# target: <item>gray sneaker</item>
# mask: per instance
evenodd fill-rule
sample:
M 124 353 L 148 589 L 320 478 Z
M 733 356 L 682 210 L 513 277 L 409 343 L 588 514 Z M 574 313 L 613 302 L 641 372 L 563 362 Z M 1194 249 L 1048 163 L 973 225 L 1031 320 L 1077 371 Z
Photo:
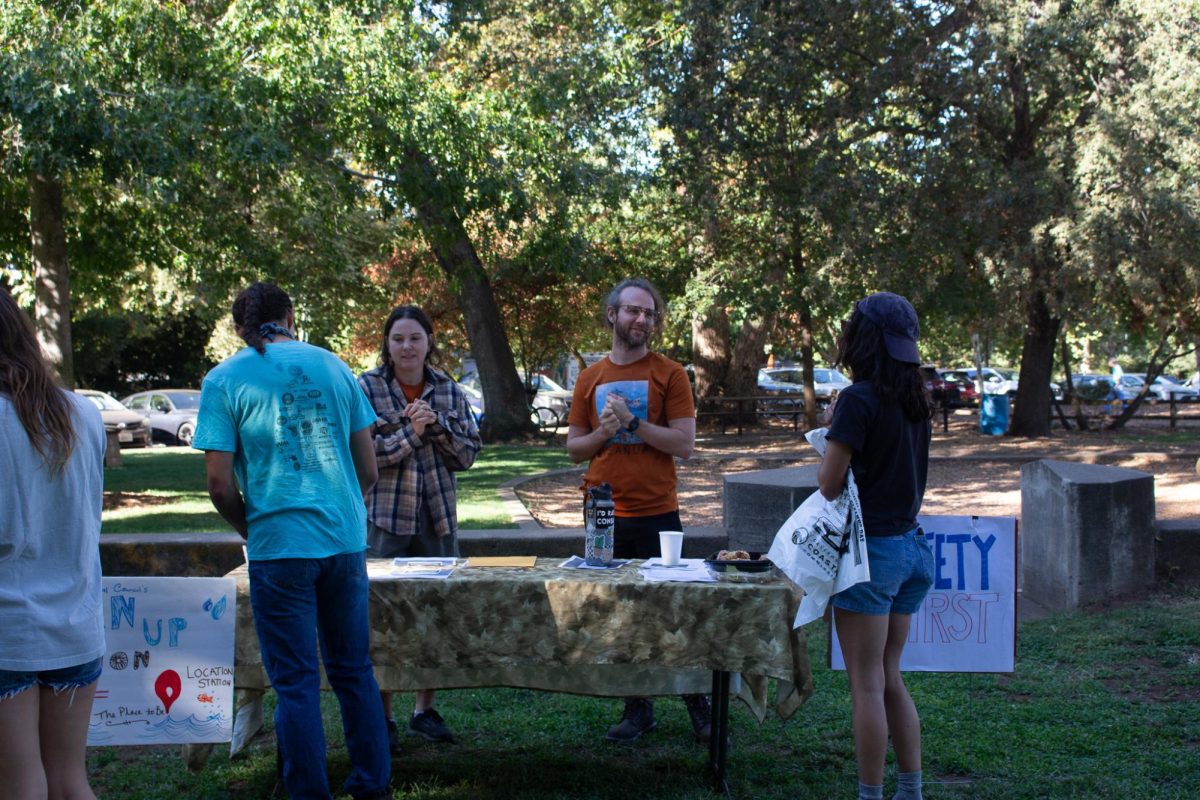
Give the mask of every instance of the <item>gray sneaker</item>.
M 436 710 L 432 708 L 411 717 L 406 732 L 410 736 L 418 736 L 429 742 L 452 743 L 456 740 Z
M 620 742 L 632 742 L 638 739 L 644 733 L 654 730 L 657 725 L 653 708 L 653 701 L 648 698 L 638 697 L 634 698 L 626 698 L 624 712 L 621 720 L 610 728 L 606 737 L 609 741 Z

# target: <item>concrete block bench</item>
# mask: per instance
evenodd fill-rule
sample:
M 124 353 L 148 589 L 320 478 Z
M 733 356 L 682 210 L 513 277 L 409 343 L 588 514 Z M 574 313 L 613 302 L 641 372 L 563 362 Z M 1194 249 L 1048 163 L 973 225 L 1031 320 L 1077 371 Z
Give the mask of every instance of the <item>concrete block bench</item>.
M 777 531 L 799 505 L 818 488 L 817 479 L 818 464 L 747 472 L 726 476 L 724 480 L 724 521 L 730 549 L 764 552 L 769 549 Z
M 1021 585 L 1026 596 L 1051 611 L 1072 609 L 1149 587 L 1154 581 L 1156 548 L 1155 533 L 1154 478 L 1150 474 L 1125 468 L 1049 460 L 1041 460 L 1021 466 L 1022 519 L 1020 542 Z

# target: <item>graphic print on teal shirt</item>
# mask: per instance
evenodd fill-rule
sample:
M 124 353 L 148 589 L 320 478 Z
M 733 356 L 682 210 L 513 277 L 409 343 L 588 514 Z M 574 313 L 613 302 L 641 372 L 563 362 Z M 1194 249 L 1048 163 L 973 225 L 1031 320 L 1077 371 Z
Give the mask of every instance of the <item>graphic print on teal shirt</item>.
M 595 393 L 596 414 L 600 415 L 604 410 L 609 394 L 614 393 L 623 398 L 630 411 L 643 422 L 648 421 L 648 380 L 636 380 L 632 381 L 618 381 L 597 385 Z M 631 433 L 623 427 L 609 440 L 610 444 L 630 445 L 643 444 L 643 440 L 635 433 Z
M 322 472 L 326 465 L 339 463 L 339 453 L 337 445 L 339 426 L 327 413 L 328 407 L 324 400 L 322 391 L 314 386 L 312 381 L 297 364 L 286 367 L 290 378 L 280 399 L 280 414 L 276 421 L 275 447 L 278 455 L 289 461 L 294 472 Z

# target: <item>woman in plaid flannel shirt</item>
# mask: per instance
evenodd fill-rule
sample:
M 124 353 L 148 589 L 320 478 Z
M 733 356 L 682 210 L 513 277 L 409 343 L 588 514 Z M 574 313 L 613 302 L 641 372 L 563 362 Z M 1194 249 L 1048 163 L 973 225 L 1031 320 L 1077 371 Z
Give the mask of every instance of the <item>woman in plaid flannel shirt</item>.
M 471 468 L 482 444 L 474 416 L 465 394 L 454 380 L 435 366 L 441 359 L 434 342 L 432 322 L 420 308 L 411 305 L 394 308 L 384 324 L 379 367 L 360 375 L 359 381 L 378 417 L 373 437 L 380 478 L 367 498 L 369 557 L 458 556 L 455 472 Z M 435 690 L 425 689 L 417 691 L 414 710 L 405 733 L 436 742 L 453 742 L 453 736 L 433 706 Z M 398 748 L 399 730 L 393 716 L 390 691 L 382 694 L 392 749 Z

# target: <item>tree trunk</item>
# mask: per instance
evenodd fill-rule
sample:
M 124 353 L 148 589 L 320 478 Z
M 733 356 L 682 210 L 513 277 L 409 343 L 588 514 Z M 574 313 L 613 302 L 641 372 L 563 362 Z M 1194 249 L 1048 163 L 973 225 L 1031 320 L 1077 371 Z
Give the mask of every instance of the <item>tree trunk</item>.
M 34 322 L 41 348 L 66 387 L 74 387 L 71 327 L 70 275 L 67 254 L 62 185 L 59 180 L 35 173 L 30 180 L 30 227 L 36 300 Z
M 803 371 L 804 385 L 804 410 L 806 427 L 811 430 L 818 426 L 817 405 L 813 379 L 814 373 L 814 352 L 813 317 L 810 303 L 801 295 L 799 297 L 797 310 L 800 326 L 801 359 Z
M 1168 352 L 1169 343 L 1171 338 L 1175 333 L 1175 327 L 1169 327 L 1162 336 L 1147 366 L 1144 383 L 1138 395 L 1123 408 L 1121 413 L 1107 426 L 1107 430 L 1114 431 L 1122 429 L 1129 419 L 1135 415 L 1149 394 L 1149 387 L 1162 373 L 1163 369 L 1175 354 Z
M 501 441 L 521 437 L 535 430 L 529 414 L 529 401 L 517 371 L 513 354 L 487 275 L 460 217 L 441 192 L 432 165 L 423 153 L 410 149 L 402 184 L 405 195 L 416 211 L 424 235 L 440 265 L 449 278 L 464 316 L 468 337 L 478 370 L 483 391 L 485 413 L 480 435 L 488 441 Z
M 725 384 L 728 368 L 731 361 L 730 322 L 725 308 L 717 302 L 710 306 L 703 315 L 694 315 L 692 321 L 693 366 L 695 375 L 695 391 L 698 400 L 718 395 Z
M 728 372 L 725 377 L 725 386 L 728 394 L 735 396 L 752 396 L 758 394 L 757 383 L 757 373 L 763 361 L 763 348 L 769 337 L 773 328 L 773 319 L 760 319 L 745 320 L 740 329 L 733 351 Z
M 718 53 L 720 37 L 720 16 L 700 11 L 688 24 L 692 25 L 692 48 L 678 88 L 679 94 L 668 114 L 669 124 L 692 165 L 684 174 L 685 186 L 696 210 L 701 231 L 701 244 L 695 256 L 697 266 L 691 278 L 692 284 L 716 288 L 714 294 L 700 305 L 703 311 L 692 316 L 692 341 L 696 399 L 699 404 L 707 398 L 728 393 L 726 383 L 731 361 L 730 321 L 725 307 L 722 274 L 716 265 L 722 237 L 718 190 L 714 182 L 717 143 L 718 139 L 713 105 L 714 89 L 720 82 L 720 63 Z
M 811 304 L 804 290 L 808 284 L 807 266 L 803 248 L 804 232 L 798 220 L 793 220 L 791 232 L 790 253 L 790 262 L 795 290 L 795 304 L 797 316 L 799 320 L 800 347 L 804 388 L 804 410 L 806 427 L 810 430 L 817 427 L 817 404 L 813 382 L 814 368 L 814 323 Z
M 1065 376 L 1064 388 L 1066 397 L 1069 397 L 1077 426 L 1080 431 L 1088 431 L 1088 423 L 1083 411 L 1081 399 L 1075 389 L 1072 377 L 1073 373 L 1069 347 L 1065 333 L 1061 338 L 1062 364 Z
M 1049 387 L 1060 320 L 1051 313 L 1044 288 L 1037 287 L 1037 268 L 1026 310 L 1026 325 L 1018 384 L 1018 392 L 1009 430 L 1010 435 L 1033 438 L 1050 436 L 1050 391 Z

